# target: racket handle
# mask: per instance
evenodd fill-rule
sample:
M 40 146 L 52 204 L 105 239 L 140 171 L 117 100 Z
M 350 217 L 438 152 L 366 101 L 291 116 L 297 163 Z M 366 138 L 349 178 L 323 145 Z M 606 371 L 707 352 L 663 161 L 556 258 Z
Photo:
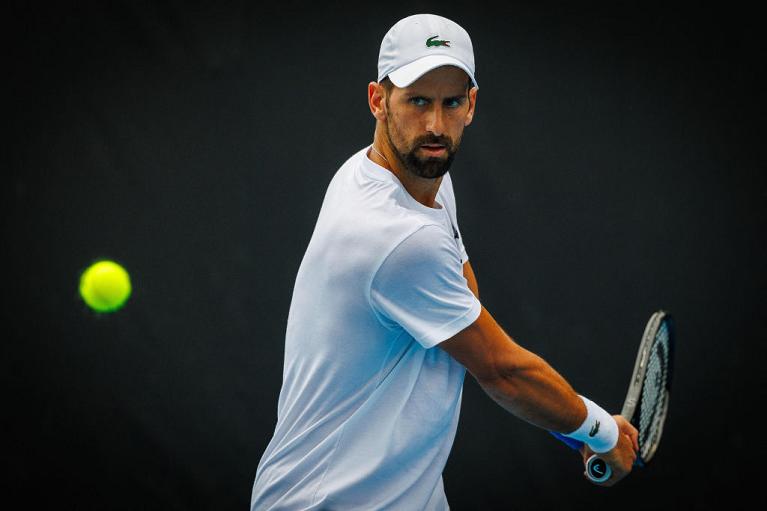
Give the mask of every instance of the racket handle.
M 612 473 L 610 466 L 601 458 L 598 455 L 594 454 L 587 460 L 586 467 L 586 474 L 589 479 L 597 484 L 608 480 Z M 565 436 L 559 433 L 550 431 L 551 434 L 574 450 L 580 450 L 584 444 L 581 442 Z
M 549 431 L 553 436 L 559 440 L 564 443 L 569 447 L 574 450 L 580 450 L 584 444 L 583 442 L 567 437 L 557 432 Z
M 586 467 L 586 476 L 592 481 L 596 483 L 601 483 L 607 481 L 612 474 L 611 468 L 604 459 L 600 458 L 598 455 L 594 454 L 587 460 Z

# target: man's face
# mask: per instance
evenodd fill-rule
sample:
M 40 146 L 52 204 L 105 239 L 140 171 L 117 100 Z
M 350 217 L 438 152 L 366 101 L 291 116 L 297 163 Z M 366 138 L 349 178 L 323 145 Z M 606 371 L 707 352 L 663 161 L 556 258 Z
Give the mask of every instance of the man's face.
M 420 177 L 433 179 L 443 176 L 449 169 L 460 144 L 464 128 L 472 121 L 477 89 L 467 89 L 468 75 L 462 70 L 453 66 L 444 66 L 430 71 L 406 88 L 392 87 L 386 98 L 386 109 L 385 134 L 400 163 L 410 172 Z

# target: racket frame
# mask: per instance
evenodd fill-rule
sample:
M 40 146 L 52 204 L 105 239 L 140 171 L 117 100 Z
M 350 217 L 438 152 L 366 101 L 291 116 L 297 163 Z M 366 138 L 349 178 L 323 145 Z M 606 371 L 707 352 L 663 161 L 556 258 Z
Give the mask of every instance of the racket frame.
M 638 464 L 642 465 L 650 461 L 656 452 L 663 430 L 667 414 L 670 397 L 671 378 L 673 371 L 674 333 L 672 316 L 662 310 L 654 313 L 648 321 L 639 347 L 628 391 L 622 408 L 621 415 L 631 422 L 640 398 L 646 374 L 646 368 L 650 357 L 654 339 L 663 321 L 666 321 L 668 332 L 667 374 L 665 384 L 662 408 L 655 417 L 654 421 L 657 426 L 657 434 L 653 436 L 652 443 L 646 448 L 642 445 L 639 451 L 646 450 L 645 454 L 637 457 Z

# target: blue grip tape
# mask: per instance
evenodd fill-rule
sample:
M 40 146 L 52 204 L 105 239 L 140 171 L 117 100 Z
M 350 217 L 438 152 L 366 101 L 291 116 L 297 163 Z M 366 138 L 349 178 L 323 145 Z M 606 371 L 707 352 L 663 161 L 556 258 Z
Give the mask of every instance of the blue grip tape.
M 583 447 L 584 443 L 580 441 L 567 437 L 561 434 L 556 432 L 550 431 L 553 436 L 561 441 L 574 450 L 579 450 Z

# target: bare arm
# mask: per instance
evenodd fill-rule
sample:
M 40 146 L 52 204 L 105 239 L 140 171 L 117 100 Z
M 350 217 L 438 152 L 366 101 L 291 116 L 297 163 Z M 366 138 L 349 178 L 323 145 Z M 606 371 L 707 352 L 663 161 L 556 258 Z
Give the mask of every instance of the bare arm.
M 540 357 L 518 345 L 497 323 L 483 306 L 480 315 L 475 322 L 451 338 L 442 342 L 439 346 L 466 367 L 490 397 L 512 414 L 542 428 L 563 433 L 569 433 L 577 429 L 585 420 L 587 413 L 585 405 L 565 379 Z M 614 468 L 612 477 L 601 485 L 610 487 L 630 472 L 638 450 L 636 429 L 621 416 L 614 416 L 619 426 L 620 434 L 618 445 L 610 451 L 600 455 Z M 463 272 L 471 291 L 479 298 L 476 277 L 468 261 L 464 264 Z M 592 452 L 587 445 L 580 449 L 585 461 Z
M 476 277 L 469 261 L 463 264 L 463 274 L 467 281 L 469 289 L 471 290 L 477 299 L 479 299 L 478 285 L 477 282 Z
M 479 317 L 473 324 L 439 345 L 469 371 L 489 396 L 511 413 L 539 427 L 554 431 L 568 433 L 577 429 L 586 418 L 586 407 L 566 380 L 540 357 L 520 346 L 510 338 L 496 322 L 487 310 L 483 307 Z

